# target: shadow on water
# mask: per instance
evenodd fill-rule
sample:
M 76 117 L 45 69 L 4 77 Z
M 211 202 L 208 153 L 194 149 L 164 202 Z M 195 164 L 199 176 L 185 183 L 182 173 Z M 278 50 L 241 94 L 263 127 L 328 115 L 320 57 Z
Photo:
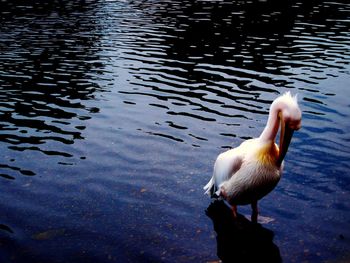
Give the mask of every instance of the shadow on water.
M 209 238 L 212 228 L 202 210 L 207 205 L 200 188 L 211 168 L 211 161 L 221 146 L 228 149 L 227 142 L 256 136 L 256 130 L 265 123 L 270 103 L 275 95 L 289 89 L 300 93 L 309 111 L 305 119 L 326 116 L 335 104 L 328 100 L 328 95 L 336 91 L 318 85 L 318 80 L 344 72 L 349 66 L 348 37 L 348 7 L 341 3 L 346 1 L 256 0 L 239 1 L 145 0 L 128 1 L 0 0 L 0 151 L 3 157 L 0 163 L 0 178 L 5 185 L 2 189 L 0 236 L 0 262 L 106 262 L 205 262 L 213 256 L 212 242 Z M 348 134 L 349 126 L 331 127 L 338 123 L 345 123 L 343 119 L 329 120 L 330 131 L 322 128 L 327 118 L 323 117 L 321 126 L 306 124 L 303 130 L 304 138 L 297 141 L 302 152 L 294 151 L 296 173 L 301 175 L 292 179 L 287 175 L 271 203 L 266 205 L 275 216 L 279 216 L 277 243 L 281 249 L 282 256 L 287 262 L 316 261 L 342 255 L 348 246 L 347 239 L 334 243 L 332 237 L 339 233 L 345 236 L 347 180 L 345 176 L 347 164 L 346 140 L 336 140 L 336 133 Z M 219 257 L 225 262 L 238 261 L 281 262 L 279 248 L 274 244 L 273 233 L 260 225 L 253 225 L 242 216 L 234 222 L 229 211 L 218 201 L 208 207 L 208 216 L 212 219 L 217 236 Z M 299 219 L 287 210 L 291 206 L 306 207 Z M 295 261 L 293 255 L 283 255 L 283 251 L 296 251 Z M 333 147 L 329 157 L 319 160 L 329 149 Z M 310 250 L 310 258 L 303 254 Z M 329 195 L 321 197 L 320 191 Z M 340 156 L 345 168 L 339 162 Z M 342 187 L 335 187 L 341 181 Z
M 224 262 L 282 262 L 279 249 L 273 242 L 274 233 L 270 230 L 263 227 L 259 224 L 253 224 L 241 214 L 238 214 L 238 219 L 233 219 L 231 211 L 222 200 L 213 199 L 206 211 L 207 216 L 210 217 L 213 222 L 214 229 L 217 235 L 216 237 L 217 245 L 217 256 Z

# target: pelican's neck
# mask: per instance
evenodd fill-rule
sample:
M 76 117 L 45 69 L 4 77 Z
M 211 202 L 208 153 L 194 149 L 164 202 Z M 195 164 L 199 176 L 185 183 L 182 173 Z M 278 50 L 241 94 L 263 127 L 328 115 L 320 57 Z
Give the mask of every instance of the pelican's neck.
M 275 142 L 275 141 L 279 127 L 279 121 L 278 114 L 281 109 L 280 108 L 278 104 L 274 103 L 273 102 L 270 108 L 268 120 L 266 125 L 264 129 L 259 138 L 264 143 L 271 143 Z

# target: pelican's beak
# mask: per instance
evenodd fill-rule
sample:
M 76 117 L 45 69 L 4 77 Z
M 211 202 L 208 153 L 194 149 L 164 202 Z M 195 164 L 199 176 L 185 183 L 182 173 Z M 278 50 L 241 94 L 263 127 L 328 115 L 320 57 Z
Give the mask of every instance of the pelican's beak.
M 277 165 L 280 166 L 288 150 L 289 145 L 294 132 L 294 129 L 291 129 L 288 124 L 285 123 L 282 116 L 280 116 L 281 131 L 280 135 L 279 152 L 279 156 L 277 161 Z

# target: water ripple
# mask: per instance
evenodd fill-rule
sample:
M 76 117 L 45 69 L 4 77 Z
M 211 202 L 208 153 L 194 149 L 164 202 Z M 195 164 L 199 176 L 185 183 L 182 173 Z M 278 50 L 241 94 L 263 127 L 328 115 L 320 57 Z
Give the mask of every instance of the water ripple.
M 348 245 L 336 238 L 341 234 L 348 235 L 348 175 L 350 153 L 347 146 L 350 140 L 348 89 L 350 66 L 349 4 L 345 0 L 327 1 L 272 0 L 260 1 L 155 1 L 41 1 L 3 0 L 0 6 L 0 150 L 3 156 L 0 166 L 0 178 L 3 183 L 1 208 L 6 215 L 6 222 L 0 223 L 6 251 L 3 261 L 96 262 L 123 261 L 206 262 L 216 258 L 211 238 L 212 230 L 202 211 L 209 201 L 203 197 L 201 187 L 210 176 L 215 158 L 222 151 L 236 146 L 244 140 L 258 136 L 266 123 L 269 107 L 274 98 L 287 90 L 298 94 L 303 114 L 303 128 L 296 133 L 287 156 L 285 174 L 276 190 L 261 203 L 262 211 L 278 219 L 272 224 L 285 262 L 339 260 L 348 250 Z M 296 251 L 292 256 L 284 251 Z

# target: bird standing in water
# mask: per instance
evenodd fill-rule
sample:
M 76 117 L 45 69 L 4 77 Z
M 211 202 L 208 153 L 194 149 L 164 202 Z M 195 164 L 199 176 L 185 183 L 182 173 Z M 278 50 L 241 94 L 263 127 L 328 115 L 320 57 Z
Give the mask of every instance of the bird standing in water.
M 270 107 L 268 120 L 266 126 L 261 134 L 258 138 L 250 139 L 245 141 L 239 146 L 220 154 L 217 158 L 214 167 L 213 176 L 205 187 L 206 193 L 212 196 L 216 195 L 224 198 L 232 207 L 233 216 L 237 218 L 237 205 L 244 205 L 251 204 L 252 210 L 251 220 L 256 223 L 258 218 L 258 206 L 256 202 L 273 190 L 281 178 L 283 167 L 283 160 L 286 154 L 294 131 L 300 129 L 301 125 L 301 111 L 298 105 L 296 96 L 292 96 L 289 91 L 275 99 L 272 103 Z M 280 137 L 279 146 L 275 143 L 275 140 L 280 126 Z

